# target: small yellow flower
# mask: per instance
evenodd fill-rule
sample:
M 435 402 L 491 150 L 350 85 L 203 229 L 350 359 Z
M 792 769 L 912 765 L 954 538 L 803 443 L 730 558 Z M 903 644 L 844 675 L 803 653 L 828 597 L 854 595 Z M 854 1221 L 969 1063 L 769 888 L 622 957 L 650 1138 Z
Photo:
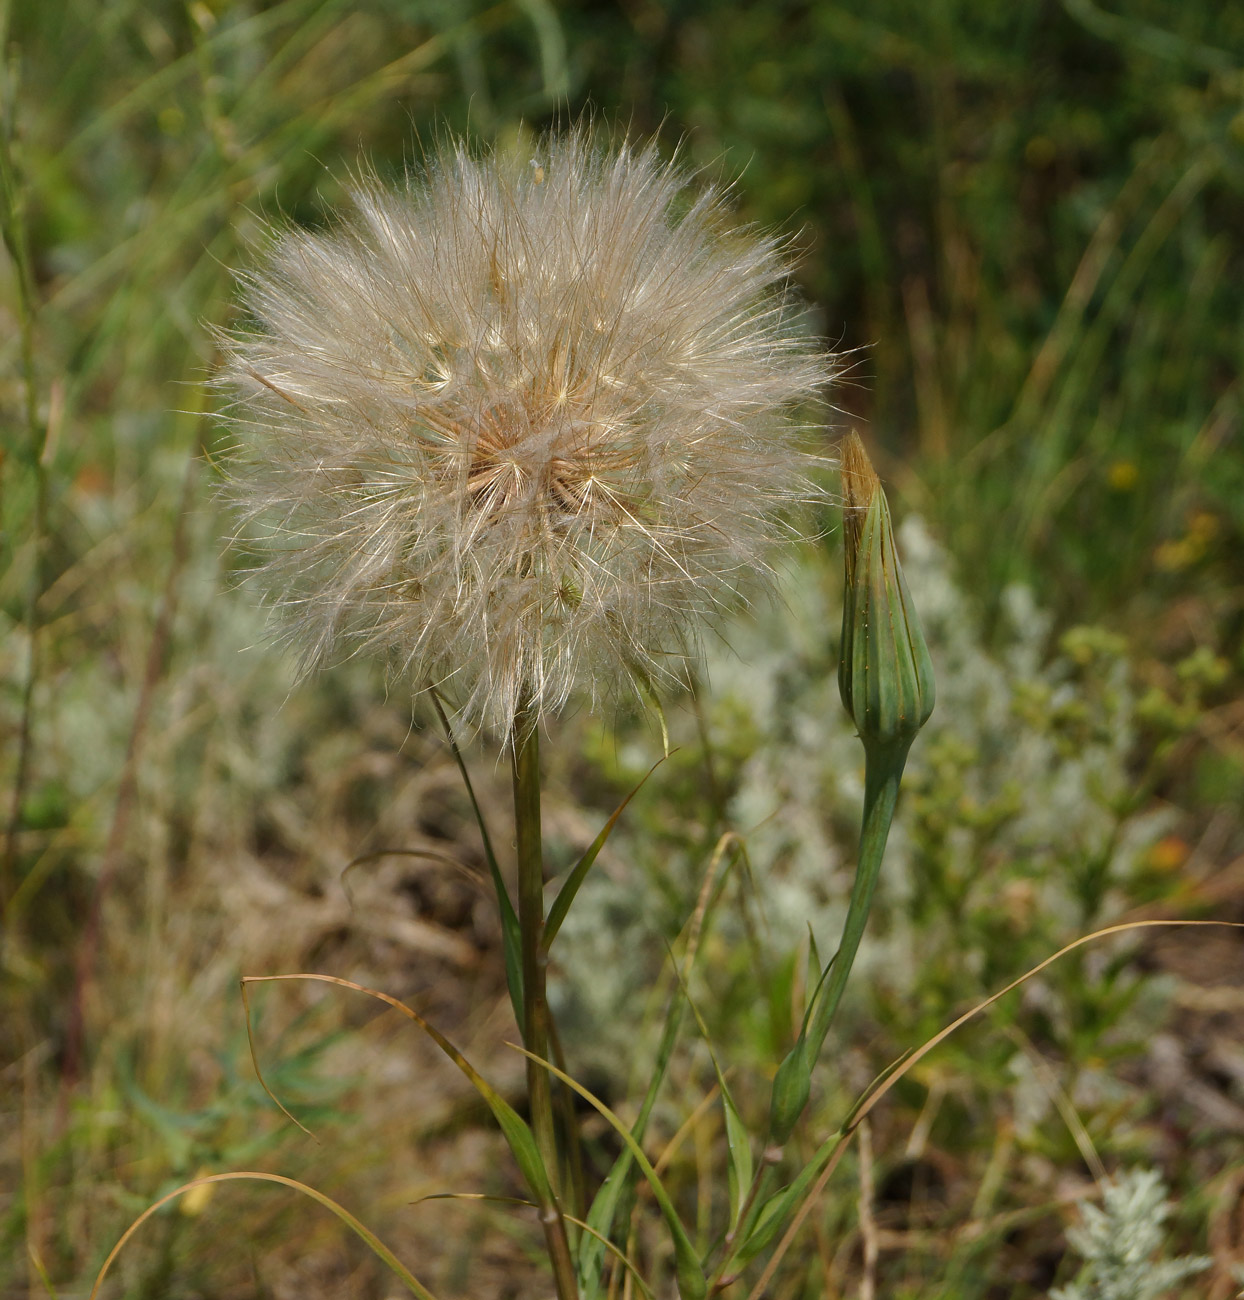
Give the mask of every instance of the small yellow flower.
M 180 1200 L 179 1205 L 182 1214 L 189 1217 L 196 1217 L 205 1210 L 215 1194 L 218 1183 L 199 1182 L 197 1186 L 190 1188 Z M 200 1167 L 193 1176 L 197 1180 L 209 1177 L 213 1171 L 206 1167 Z

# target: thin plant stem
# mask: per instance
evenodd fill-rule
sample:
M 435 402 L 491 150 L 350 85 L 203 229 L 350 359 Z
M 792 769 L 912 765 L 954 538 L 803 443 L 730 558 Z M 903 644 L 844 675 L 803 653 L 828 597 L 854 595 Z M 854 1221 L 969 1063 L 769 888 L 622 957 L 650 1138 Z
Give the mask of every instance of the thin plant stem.
M 865 743 L 865 791 L 857 869 L 841 941 L 822 988 L 815 995 L 810 1017 L 790 1060 L 794 1059 L 803 1077 L 802 1095 L 797 1106 L 787 1113 L 788 1128 L 808 1101 L 807 1080 L 838 1010 L 865 929 L 884 855 L 911 737 L 885 743 Z M 774 1167 L 786 1134 L 778 1134 L 777 1145 L 766 1151 L 766 1162 L 757 1172 L 748 1204 L 762 1205 L 772 1183 Z M 740 1216 L 739 1240 L 746 1241 L 754 1226 L 747 1212 Z M 714 1280 L 719 1282 L 730 1261 L 733 1242 L 729 1243 Z
M 522 1032 L 525 1046 L 531 1055 L 547 1060 L 549 1041 L 549 1015 L 546 993 L 547 954 L 544 948 L 544 881 L 542 848 L 538 721 L 530 692 L 525 692 L 516 711 L 512 743 L 513 786 L 518 868 L 518 902 L 523 980 Z M 539 1209 L 559 1300 L 575 1300 L 578 1294 L 563 1213 L 558 1198 L 560 1168 L 550 1082 L 547 1070 L 529 1056 L 527 1060 L 527 1080 L 532 1129 L 549 1179 L 550 1200 Z
M 0 126 L 0 228 L 16 271 L 23 395 L 23 413 L 26 426 L 28 467 L 34 482 L 34 500 L 31 525 L 32 555 L 24 602 L 24 617 L 28 640 L 26 671 L 22 687 L 15 770 L 0 867 L 0 920 L 4 917 L 16 883 L 19 831 L 31 764 L 35 691 L 40 669 L 39 601 L 43 593 L 48 491 L 46 463 L 47 431 L 39 417 L 35 356 L 35 320 L 37 307 L 26 221 L 26 196 L 11 153 L 10 139 L 15 129 L 12 81 L 16 70 L 5 67 L 0 92 L 3 120 Z M 0 11 L 0 60 L 7 58 L 7 4 Z
M 840 947 L 821 977 L 798 1040 L 780 1067 L 773 1086 L 769 1141 L 778 1148 L 784 1146 L 809 1100 L 812 1071 L 841 1001 L 864 932 L 880 872 L 911 736 L 883 741 L 865 739 L 865 793 L 858 862 Z
M 587 1209 L 586 1186 L 583 1159 L 581 1127 L 574 1106 L 574 1098 L 568 1089 L 558 1089 L 558 1100 L 566 1149 L 566 1158 L 568 1185 L 565 1194 L 573 1213 L 582 1218 Z M 565 1072 L 567 1066 L 556 1023 L 550 1015 L 548 1022 L 548 1029 L 554 1062 Z
M 815 1060 L 831 1027 L 844 991 L 864 932 L 880 872 L 908 748 L 905 743 L 900 749 L 875 747 L 866 755 L 864 805 L 857 869 L 842 938 L 825 987 L 815 1006 L 809 1025 L 808 1042 L 809 1060 Z
M 546 995 L 547 957 L 543 954 L 544 898 L 538 732 L 528 699 L 521 701 L 515 721 L 512 757 L 518 872 L 518 908 L 521 936 L 521 957 L 524 989 L 522 1030 L 525 1047 L 536 1056 L 548 1058 L 548 1015 Z M 527 1073 L 533 1126 L 541 1154 L 556 1186 L 557 1165 L 550 1083 L 546 1072 L 530 1060 Z

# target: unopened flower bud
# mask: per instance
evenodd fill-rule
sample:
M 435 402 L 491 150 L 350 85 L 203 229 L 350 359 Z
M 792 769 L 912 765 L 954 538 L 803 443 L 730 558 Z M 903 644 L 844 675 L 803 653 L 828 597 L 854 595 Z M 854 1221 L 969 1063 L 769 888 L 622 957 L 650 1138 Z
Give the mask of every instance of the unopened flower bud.
M 896 554 L 889 506 L 861 439 L 854 432 L 844 440 L 841 450 L 846 580 L 839 673 L 840 695 L 868 752 L 887 751 L 901 762 L 914 738 L 933 710 L 935 699 L 933 670 L 922 630 Z
M 780 1148 L 788 1141 L 799 1118 L 807 1105 L 811 1089 L 811 1076 L 814 1059 L 810 1057 L 805 1039 L 802 1035 L 780 1065 L 774 1080 L 771 1103 L 769 1140 Z

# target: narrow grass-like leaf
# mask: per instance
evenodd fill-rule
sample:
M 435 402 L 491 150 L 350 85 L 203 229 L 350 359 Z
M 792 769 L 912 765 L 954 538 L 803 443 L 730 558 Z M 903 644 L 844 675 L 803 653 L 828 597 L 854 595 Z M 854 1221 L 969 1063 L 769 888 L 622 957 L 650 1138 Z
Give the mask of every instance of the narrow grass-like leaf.
M 667 720 L 659 693 L 643 663 L 628 654 L 626 658 L 627 669 L 632 680 L 653 710 L 657 717 L 661 731 L 663 754 L 667 759 L 670 755 L 669 736 Z
M 524 1024 L 521 928 L 518 917 L 502 876 L 485 820 L 466 766 L 441 700 L 434 687 L 428 690 L 442 726 L 446 739 L 463 781 L 480 832 L 487 864 L 497 896 L 502 926 L 503 952 L 507 986 L 516 1022 L 520 1026 Z
M 684 980 L 680 977 L 679 982 L 682 993 L 696 1021 L 705 1044 L 717 1079 L 722 1099 L 727 1139 L 729 1200 L 731 1229 L 737 1229 L 744 1196 L 751 1185 L 754 1169 L 749 1135 L 735 1104 L 712 1046 L 708 1028 Z
M 743 1199 L 751 1185 L 754 1171 L 749 1133 L 725 1084 L 715 1060 L 714 1067 L 722 1081 L 722 1095 L 729 1157 L 728 1180 L 731 1226 L 737 1225 L 743 1208 Z
M 810 922 L 808 928 L 809 945 L 807 974 L 806 978 L 807 986 L 813 988 L 818 986 L 821 976 L 822 967 L 819 955 L 819 947 Z
M 484 1193 L 471 1193 L 440 1192 L 427 1194 L 417 1198 L 408 1204 L 415 1206 L 434 1200 L 452 1200 L 477 1201 L 529 1209 L 538 1209 L 535 1203 L 524 1198 L 503 1196 Z
M 625 1145 L 600 1188 L 589 1210 L 588 1221 L 594 1236 L 582 1239 L 579 1247 L 578 1264 L 580 1287 L 589 1295 L 595 1294 L 604 1253 L 595 1237 L 608 1237 L 632 1187 L 633 1156 Z M 684 979 L 694 965 L 716 890 L 719 871 L 723 881 L 734 862 L 746 856 L 739 836 L 733 831 L 721 835 L 710 860 L 694 911 L 687 924 L 687 949 L 684 955 Z M 636 1141 L 642 1140 L 681 1030 L 685 1007 L 684 998 L 675 995 L 670 1000 L 649 1083 L 631 1134 Z M 726 853 L 732 846 L 739 850 L 738 857 L 727 859 Z
M 192 1180 L 173 1190 L 149 1206 L 129 1227 L 113 1247 L 100 1269 L 90 1294 L 90 1300 L 96 1300 L 105 1279 L 120 1252 L 142 1224 L 166 1204 L 197 1188 L 222 1182 L 247 1180 L 277 1183 L 300 1192 L 327 1208 L 358 1236 L 419 1300 L 437 1300 L 380 1240 L 375 1234 L 336 1201 L 306 1184 L 294 1179 L 277 1174 L 257 1171 L 237 1171 L 210 1175 Z
M 627 1269 L 639 1290 L 647 1300 L 654 1300 L 653 1292 L 647 1284 L 634 1261 L 614 1243 L 602 1235 L 588 1223 L 571 1215 L 565 1215 L 567 1221 L 571 1223 L 593 1238 L 603 1249 L 611 1253 Z
M 707 1294 L 707 1279 L 699 1257 L 660 1178 L 628 1127 L 605 1103 L 565 1072 L 516 1044 L 510 1045 L 540 1065 L 589 1102 L 615 1130 L 627 1145 L 636 1164 L 647 1180 L 673 1240 L 679 1291 L 684 1300 L 701 1300 Z
M 653 1300 L 653 1294 L 634 1261 L 613 1243 L 601 1235 L 587 1223 L 571 1214 L 564 1217 L 570 1223 L 593 1236 L 603 1248 L 613 1254 L 630 1273 L 641 1294 L 648 1300 Z M 531 1209 L 537 1208 L 533 1202 L 521 1198 L 501 1196 L 483 1193 L 464 1193 L 443 1192 L 429 1194 L 417 1199 L 411 1205 L 416 1205 L 433 1200 L 458 1200 L 482 1202 Z
M 1171 927 L 1219 927 L 1244 929 L 1244 922 L 1208 920 L 1142 920 L 1120 923 L 1099 929 L 1072 941 L 1013 981 L 960 1016 L 900 1061 L 881 1080 L 874 1090 L 862 1097 L 845 1122 L 844 1129 L 854 1129 L 910 1069 L 959 1028 L 1070 952 L 1103 938 L 1140 929 Z
M 761 1205 L 747 1236 L 734 1253 L 732 1263 L 740 1267 L 753 1259 L 774 1240 L 791 1213 L 801 1204 L 811 1185 L 834 1154 L 836 1148 L 847 1140 L 845 1134 L 837 1133 L 826 1140 L 791 1183 L 772 1195 Z
M 608 1240 L 620 1207 L 631 1187 L 631 1176 L 634 1160 L 629 1146 L 624 1145 L 589 1208 L 587 1219 L 590 1235 L 580 1242 L 577 1263 L 580 1287 L 590 1296 L 595 1293 L 604 1254 L 600 1242 Z M 641 1141 L 678 1039 L 686 1004 L 681 997 L 674 997 L 670 1001 L 649 1084 L 631 1133 L 635 1141 Z
M 656 762 L 619 804 L 570 873 L 549 910 L 545 923 L 543 939 L 544 951 L 548 951 L 589 871 L 608 839 L 625 808 L 661 764 L 665 761 L 664 757 Z
M 392 848 L 382 848 L 355 857 L 340 871 L 339 880 L 352 908 L 355 901 L 348 877 L 357 869 L 388 857 L 406 857 L 433 862 L 449 867 L 470 882 L 482 887 L 482 879 L 476 871 L 447 854 L 431 850 Z
M 572 1094 L 564 1089 L 559 1089 L 555 1098 L 565 1137 L 565 1161 L 568 1184 L 563 1195 L 563 1202 L 568 1201 L 578 1214 L 585 1213 L 587 1202 L 583 1155 L 582 1132 L 579 1114 L 576 1110 Z M 566 1069 L 567 1063 L 555 1021 L 550 1017 L 548 1028 L 551 1053 L 559 1068 Z
M 259 1064 L 257 1046 L 255 1041 L 247 978 L 243 978 L 240 983 L 247 1037 L 251 1061 L 257 1079 L 266 1095 L 291 1122 L 315 1142 L 319 1141 L 313 1133 L 293 1115 L 276 1095 L 268 1084 Z
M 60 1300 L 59 1293 L 48 1272 L 40 1254 L 32 1241 L 27 1242 L 27 1257 L 41 1284 L 51 1300 Z
M 836 967 L 837 959 L 836 953 L 821 973 L 807 1002 L 799 1033 L 794 1044 L 779 1064 L 771 1091 L 769 1139 L 782 1147 L 788 1139 L 810 1096 L 812 1071 L 816 1063 L 817 1052 L 809 1042 L 809 1026 L 826 982 Z

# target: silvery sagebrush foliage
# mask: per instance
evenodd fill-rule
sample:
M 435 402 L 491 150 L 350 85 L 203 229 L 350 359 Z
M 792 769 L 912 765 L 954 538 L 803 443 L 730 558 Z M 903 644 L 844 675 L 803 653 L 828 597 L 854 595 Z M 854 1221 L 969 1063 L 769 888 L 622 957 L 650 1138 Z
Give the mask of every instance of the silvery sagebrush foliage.
M 779 242 L 731 226 L 720 190 L 695 191 L 678 165 L 662 161 L 653 145 L 607 150 L 583 128 L 543 142 L 535 158 L 471 153 L 463 143 L 448 143 L 397 193 L 365 178 L 354 192 L 354 215 L 327 232 L 286 230 L 243 284 L 255 326 L 229 340 L 231 419 L 240 447 L 231 471 L 233 500 L 267 549 L 261 572 L 308 664 L 340 651 L 388 651 L 419 685 L 436 684 L 458 704 L 464 719 L 508 735 L 520 704 L 546 715 L 581 685 L 596 699 L 627 680 L 648 687 L 684 678 L 702 627 L 767 567 L 767 546 L 788 528 L 789 509 L 814 496 L 798 406 L 819 395 L 834 366 L 806 333 Z
M 1103 1188 L 1103 1206 L 1083 1205 L 1081 1224 L 1067 1232 L 1069 1244 L 1086 1261 L 1079 1277 L 1070 1285 L 1052 1290 L 1050 1300 L 1159 1300 L 1181 1281 L 1208 1268 L 1212 1262 L 1208 1257 L 1157 1258 L 1165 1242 L 1162 1227 L 1171 1210 L 1160 1175 L 1150 1168 L 1123 1172 Z
M 919 992 L 933 954 L 953 951 L 958 985 L 970 988 L 987 960 L 962 924 L 945 911 L 915 918 L 910 911 L 919 883 L 918 823 L 930 788 L 949 801 L 948 857 L 968 864 L 987 852 L 991 866 L 971 887 L 969 904 L 987 909 L 991 930 L 1012 913 L 1019 933 L 1004 930 L 1009 947 L 1033 925 L 1048 925 L 1051 935 L 1074 935 L 1086 928 L 1067 863 L 1106 856 L 1111 887 L 1096 924 L 1117 918 L 1127 896 L 1126 881 L 1174 822 L 1167 810 L 1118 813 L 1114 806 L 1133 786 L 1137 694 L 1124 657 L 1102 659 L 1087 679 L 1051 638 L 1051 620 L 1024 586 L 1005 593 L 1003 632 L 991 647 L 953 563 L 919 518 L 909 516 L 898 529 L 898 546 L 933 658 L 941 699 L 909 761 L 874 910 L 877 922 L 864 934 L 853 983 L 910 1004 Z M 729 622 L 707 655 L 705 704 L 714 745 L 737 764 L 729 821 L 744 834 L 756 878 L 762 880 L 766 944 L 779 954 L 805 941 L 810 927 L 824 953 L 841 933 L 855 862 L 855 839 L 842 840 L 841 826 L 853 827 L 863 795 L 863 765 L 854 727 L 840 708 L 835 671 L 842 582 L 838 557 L 812 552 L 784 577 L 774 608 Z M 634 1038 L 600 1039 L 647 986 L 665 953 L 645 937 L 666 908 L 669 878 L 697 881 L 705 863 L 662 839 L 657 855 L 633 832 L 643 801 L 616 831 L 593 886 L 578 901 L 558 940 L 565 979 L 553 990 L 560 1009 L 594 1045 L 602 1069 L 615 1068 L 634 1057 Z M 1094 719 L 1092 733 L 1069 754 L 1061 737 L 1018 710 L 1036 693 L 1046 712 L 1082 710 Z M 1090 1106 L 1121 1087 L 1108 1070 L 1085 1065 L 1078 1073 L 1077 1100 Z M 1021 1085 L 1014 1099 L 1025 1134 L 1048 1117 L 1049 1092 Z M 624 780 L 638 779 L 649 761 L 647 744 L 626 742 L 619 754 Z M 1150 1025 L 1162 1010 L 1160 981 L 1134 1007 L 1138 1022 Z M 716 922 L 735 944 L 747 942 L 747 931 L 726 912 Z M 1041 976 L 1025 985 L 1025 998 L 1046 1005 L 1051 992 Z M 989 813 L 988 833 L 974 828 Z M 1004 980 L 980 985 L 982 995 Z

